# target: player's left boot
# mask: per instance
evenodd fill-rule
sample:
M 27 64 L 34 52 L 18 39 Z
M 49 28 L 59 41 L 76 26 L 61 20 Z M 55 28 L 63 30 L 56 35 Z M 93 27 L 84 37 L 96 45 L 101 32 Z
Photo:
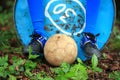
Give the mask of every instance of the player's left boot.
M 84 51 L 85 55 L 87 58 L 91 58 L 93 55 L 94 53 L 99 59 L 101 56 L 101 54 L 97 47 L 96 40 L 96 36 L 98 35 L 94 35 L 91 33 L 87 33 L 85 32 L 81 35 L 83 35 L 83 37 L 81 41 L 81 46 Z

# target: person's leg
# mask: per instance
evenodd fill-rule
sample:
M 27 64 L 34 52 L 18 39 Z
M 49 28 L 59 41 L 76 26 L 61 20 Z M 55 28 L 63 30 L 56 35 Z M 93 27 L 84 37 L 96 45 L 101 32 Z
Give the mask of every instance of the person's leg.
M 96 32 L 94 32 L 96 27 L 97 26 L 95 26 L 98 14 L 98 12 L 100 4 L 100 0 L 87 0 L 87 4 L 86 7 L 87 5 L 86 10 L 86 28 L 84 34 L 83 32 L 83 37 L 81 41 L 81 46 L 83 49 L 85 53 L 85 55 L 87 58 L 91 58 L 93 54 L 97 54 L 96 55 L 99 59 L 101 55 L 100 52 L 97 47 L 96 42 L 96 34 L 93 34 Z
M 24 52 L 23 50 L 24 53 L 28 53 L 28 49 L 29 47 L 28 46 L 31 46 L 32 50 L 32 53 L 35 54 L 39 54 L 43 52 L 43 49 L 47 39 L 46 40 L 47 35 L 46 37 L 46 32 L 44 30 L 44 15 L 43 4 L 43 0 L 26 0 L 28 1 L 28 5 L 29 9 L 32 22 L 34 31 L 33 35 L 32 36 L 31 35 L 32 39 L 29 45 L 24 48 Z
M 43 36 L 47 36 L 44 34 L 46 34 L 44 30 L 44 13 L 43 4 L 43 0 L 28 0 L 28 4 L 31 17 L 34 29 L 34 31 L 38 34 L 42 35 Z
M 96 25 L 95 25 L 97 20 L 99 9 L 100 4 L 100 0 L 87 0 L 86 11 L 86 27 L 88 27 L 84 30 L 87 32 L 93 33 L 94 35 L 95 31 L 94 31 L 96 27 Z

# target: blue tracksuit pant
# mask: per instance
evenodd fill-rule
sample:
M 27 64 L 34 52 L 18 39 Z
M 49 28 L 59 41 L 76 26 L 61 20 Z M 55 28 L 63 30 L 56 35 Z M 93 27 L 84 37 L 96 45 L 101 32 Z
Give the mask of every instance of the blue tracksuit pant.
M 44 34 L 46 34 L 44 30 L 44 15 L 43 4 L 43 0 L 28 0 L 29 10 L 30 8 L 30 13 L 34 29 L 35 32 L 44 36 L 47 36 Z M 94 31 L 94 27 L 97 27 L 93 24 L 95 24 L 97 17 L 98 13 L 98 9 L 100 2 L 100 0 L 86 0 L 87 3 L 86 8 L 86 27 L 88 27 L 84 30 L 87 32 L 89 32 L 93 33 Z

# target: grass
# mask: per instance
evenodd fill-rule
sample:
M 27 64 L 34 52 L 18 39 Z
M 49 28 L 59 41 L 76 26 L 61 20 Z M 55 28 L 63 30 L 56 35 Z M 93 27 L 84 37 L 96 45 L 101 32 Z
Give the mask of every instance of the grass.
M 0 77 L 4 78 L 3 79 L 8 77 L 6 76 L 9 76 L 8 80 L 9 79 L 12 77 L 13 78 L 14 76 L 14 80 L 16 80 L 21 73 L 22 73 L 22 76 L 25 76 L 30 79 L 33 79 L 38 80 L 36 79 L 45 80 L 55 80 L 53 79 L 58 80 L 67 80 L 69 79 L 76 80 L 80 79 L 78 80 L 87 80 L 88 78 L 87 70 L 87 66 L 84 66 L 80 59 L 78 59 L 78 63 L 74 64 L 75 65 L 70 65 L 66 63 L 63 63 L 60 67 L 52 68 L 51 69 L 51 73 L 55 75 L 53 77 L 49 75 L 49 74 L 44 71 L 40 71 L 36 73 L 37 72 L 33 72 L 34 68 L 35 70 L 37 66 L 37 63 L 31 60 L 27 59 L 22 59 L 18 57 L 14 56 L 13 56 L 11 60 L 13 62 L 11 63 L 13 64 L 9 65 L 8 55 L 7 55 L 0 57 Z
M 120 72 L 118 71 L 113 71 L 113 72 L 109 74 L 109 78 L 117 80 L 120 80 Z

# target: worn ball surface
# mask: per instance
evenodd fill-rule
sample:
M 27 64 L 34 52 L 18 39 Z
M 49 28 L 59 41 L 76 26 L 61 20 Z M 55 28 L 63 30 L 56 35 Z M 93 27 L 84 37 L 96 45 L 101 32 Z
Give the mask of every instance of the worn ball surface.
M 45 58 L 50 64 L 54 66 L 58 66 L 62 64 L 64 62 L 66 62 L 70 64 L 74 62 L 77 56 L 78 51 L 77 48 L 76 42 L 70 37 L 64 34 L 56 34 L 54 35 L 48 39 L 48 40 L 45 45 L 44 50 L 44 54 Z

